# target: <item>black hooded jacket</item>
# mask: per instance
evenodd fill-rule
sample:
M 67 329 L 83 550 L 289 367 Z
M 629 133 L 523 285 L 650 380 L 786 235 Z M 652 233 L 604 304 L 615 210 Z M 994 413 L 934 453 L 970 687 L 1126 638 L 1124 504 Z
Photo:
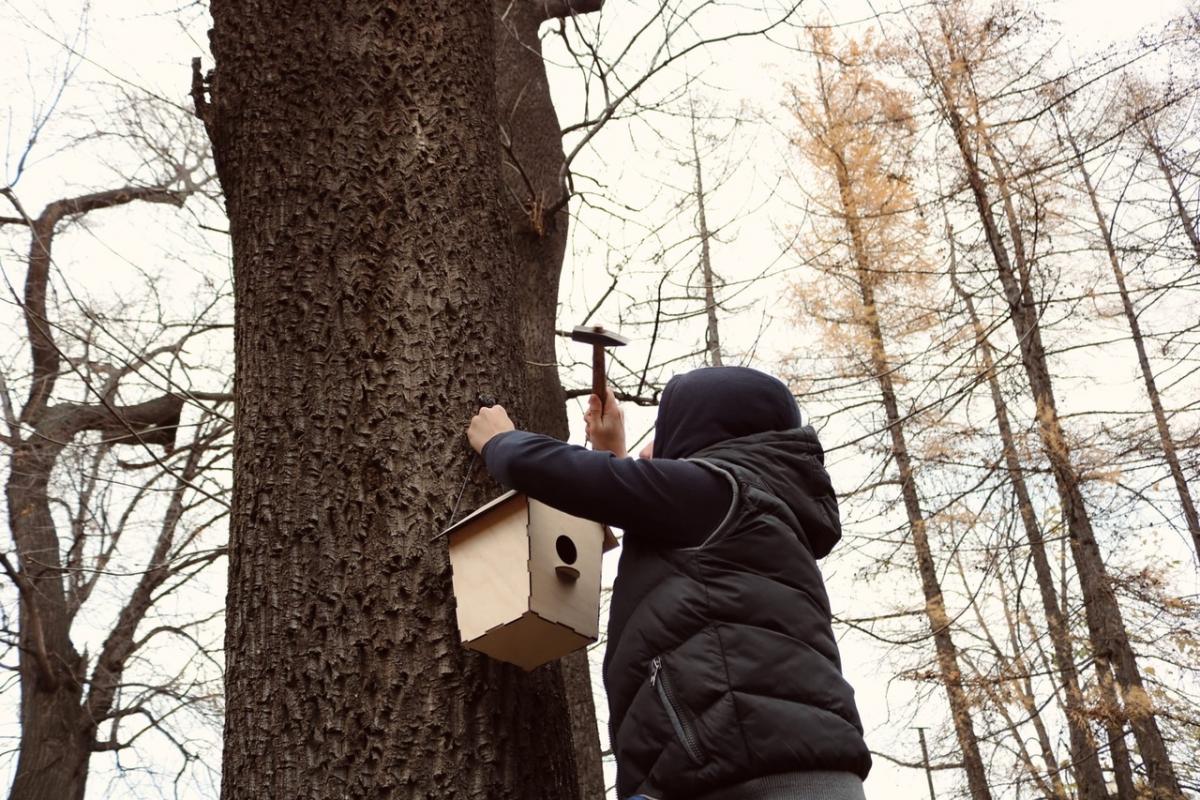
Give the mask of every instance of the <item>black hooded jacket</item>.
M 499 481 L 572 513 L 621 526 L 626 533 L 612 598 L 604 672 L 610 711 L 610 735 L 616 757 L 618 797 L 641 793 L 670 800 L 686 798 L 765 775 L 816 770 L 849 771 L 865 777 L 871 764 L 850 685 L 842 677 L 826 592 L 816 560 L 826 555 L 841 536 L 837 505 L 814 430 L 800 426 L 794 401 L 782 383 L 758 371 L 741 368 L 696 369 L 671 381 L 662 395 L 652 461 L 618 459 L 519 431 L 494 437 L 483 452 L 489 469 Z

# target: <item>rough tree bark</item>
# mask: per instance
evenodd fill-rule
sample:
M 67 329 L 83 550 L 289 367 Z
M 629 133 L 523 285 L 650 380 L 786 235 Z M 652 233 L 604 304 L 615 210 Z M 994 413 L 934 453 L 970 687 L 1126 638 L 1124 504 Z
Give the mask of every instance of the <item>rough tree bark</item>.
M 1147 768 L 1150 786 L 1165 799 L 1182 796 L 1149 696 L 1145 690 L 1114 590 L 1109 579 L 1082 494 L 1081 479 L 1073 463 L 1069 441 L 1059 419 L 1047 356 L 1042 342 L 1037 305 L 1033 296 L 1029 264 L 1022 259 L 1015 268 L 1004 244 L 973 139 L 987 135 L 982 119 L 969 123 L 959 105 L 965 98 L 969 110 L 977 104 L 969 89 L 962 99 L 927 51 L 929 71 L 942 102 L 942 113 L 952 132 L 1008 307 L 1027 379 L 1036 404 L 1039 434 L 1050 464 L 1077 567 L 1089 629 L 1098 661 L 1111 659 L 1113 671 L 1128 702 L 1125 710 Z M 955 73 L 970 77 L 972 67 L 958 54 L 948 13 L 940 9 L 936 12 L 948 63 L 956 65 Z M 1019 245 L 1020 230 L 1013 220 L 1011 196 L 1001 189 L 1016 249 Z
M 550 94 L 539 29 L 548 20 L 600 10 L 601 0 L 549 3 L 539 0 L 494 0 L 497 110 L 502 151 L 503 203 L 515 251 L 519 289 L 518 333 L 522 344 L 527 391 L 522 427 L 564 440 L 569 436 L 565 393 L 559 377 L 555 335 L 560 279 L 567 243 L 569 216 L 567 205 L 548 213 L 567 189 L 560 181 L 565 158 L 559 121 Z M 586 651 L 579 651 L 561 660 L 582 798 L 601 798 L 605 790 L 591 676 Z
M 560 668 L 553 664 L 528 674 L 465 650 L 457 641 L 444 540 L 435 540 L 470 461 L 462 431 L 481 391 L 505 399 L 519 421 L 530 413 L 518 301 L 522 285 L 500 201 L 491 7 L 448 1 L 383 6 L 367 0 L 301 6 L 219 0 L 212 4 L 215 71 L 193 94 L 211 136 L 230 220 L 236 287 L 236 442 L 227 629 L 227 720 L 222 794 L 223 798 L 430 796 L 495 800 L 580 797 Z M 463 501 L 466 507 L 485 498 L 487 481 L 477 477 Z

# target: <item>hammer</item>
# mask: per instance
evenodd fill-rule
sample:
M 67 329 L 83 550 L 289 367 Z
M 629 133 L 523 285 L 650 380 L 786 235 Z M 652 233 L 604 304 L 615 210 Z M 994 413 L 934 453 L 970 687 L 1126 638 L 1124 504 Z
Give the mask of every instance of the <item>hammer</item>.
M 626 345 L 629 340 L 600 326 L 577 326 L 572 330 L 571 339 L 593 345 L 593 373 L 592 390 L 600 399 L 602 416 L 606 399 L 606 383 L 605 348 Z

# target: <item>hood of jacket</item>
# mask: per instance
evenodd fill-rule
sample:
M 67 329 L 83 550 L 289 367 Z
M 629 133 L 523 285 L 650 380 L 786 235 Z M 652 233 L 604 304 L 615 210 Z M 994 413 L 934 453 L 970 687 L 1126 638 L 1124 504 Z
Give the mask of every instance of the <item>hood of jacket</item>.
M 712 367 L 698 369 L 676 376 L 669 381 L 661 397 L 657 417 L 653 450 L 653 458 L 686 458 L 711 445 L 727 440 L 763 432 L 793 429 L 801 425 L 798 406 L 785 384 L 766 373 L 746 367 Z
M 824 453 L 814 429 L 810 425 L 782 431 L 770 431 L 720 442 L 692 455 L 697 459 L 720 462 L 740 468 L 750 474 L 750 480 L 780 500 L 795 517 L 815 557 L 819 559 L 827 555 L 841 538 L 840 514 L 829 474 L 824 467 Z
M 814 429 L 802 425 L 796 401 L 784 383 L 764 372 L 744 367 L 715 367 L 694 370 L 672 378 L 663 392 L 657 417 L 653 454 L 655 458 L 710 458 L 725 461 L 752 472 L 758 484 L 784 502 L 799 522 L 816 558 L 826 556 L 842 535 L 835 494 L 824 466 L 824 453 Z

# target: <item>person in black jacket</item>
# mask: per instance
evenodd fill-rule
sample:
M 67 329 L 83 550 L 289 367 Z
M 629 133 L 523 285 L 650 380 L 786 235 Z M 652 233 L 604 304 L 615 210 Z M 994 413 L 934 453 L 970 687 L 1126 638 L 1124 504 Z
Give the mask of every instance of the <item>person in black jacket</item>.
M 619 797 L 665 800 L 860 800 L 871 763 L 852 689 L 842 675 L 827 593 L 817 563 L 841 537 L 837 504 L 815 431 L 801 423 L 795 400 L 780 380 L 747 367 L 697 369 L 671 379 L 661 397 L 654 442 L 636 459 L 626 458 L 622 412 L 610 390 L 601 416 L 599 398 L 591 396 L 585 422 L 594 451 L 515 429 L 502 407 L 480 408 L 467 435 L 497 481 L 564 511 L 625 529 L 612 597 L 604 669 Z

